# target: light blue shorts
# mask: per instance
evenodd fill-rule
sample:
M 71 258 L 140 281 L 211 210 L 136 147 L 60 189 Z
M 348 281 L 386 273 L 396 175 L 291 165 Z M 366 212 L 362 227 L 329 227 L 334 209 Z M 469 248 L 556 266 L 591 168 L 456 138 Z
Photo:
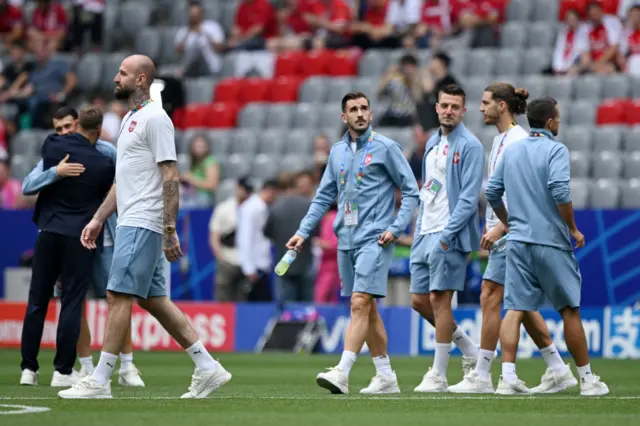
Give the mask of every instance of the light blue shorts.
M 414 241 L 411 251 L 410 263 L 411 281 L 410 292 L 416 294 L 427 294 L 432 291 L 464 291 L 468 253 L 450 249 L 445 252 L 440 243 L 441 232 L 431 234 L 419 235 Z
M 94 278 L 87 294 L 87 298 L 98 299 L 102 299 L 106 298 L 107 285 L 109 276 L 109 273 L 112 262 L 114 250 L 113 246 L 108 246 L 103 248 L 102 252 L 98 257 L 94 259 L 94 273 L 93 271 Z M 54 291 L 54 297 L 61 297 L 61 293 L 56 284 Z
M 383 247 L 376 241 L 358 248 L 350 250 L 338 250 L 337 257 L 340 277 L 342 282 L 341 296 L 351 296 L 353 292 L 357 292 L 369 294 L 375 297 L 386 297 L 388 276 L 389 269 L 393 258 L 394 243 Z
M 562 250 L 554 247 L 524 243 L 516 241 L 507 241 L 507 260 L 504 299 L 504 308 L 508 310 L 537 311 L 547 297 L 555 309 L 559 311 L 566 307 L 580 307 L 581 275 L 573 251 Z
M 504 285 L 505 281 L 506 269 L 506 249 L 499 252 L 491 251 L 489 255 L 487 267 L 483 276 L 483 280 L 488 280 L 500 285 Z
M 162 235 L 147 229 L 135 227 L 121 226 L 116 229 L 115 249 L 108 282 L 107 290 L 114 292 L 132 295 L 144 299 L 151 297 L 159 297 L 168 295 L 164 275 L 164 254 L 162 248 Z

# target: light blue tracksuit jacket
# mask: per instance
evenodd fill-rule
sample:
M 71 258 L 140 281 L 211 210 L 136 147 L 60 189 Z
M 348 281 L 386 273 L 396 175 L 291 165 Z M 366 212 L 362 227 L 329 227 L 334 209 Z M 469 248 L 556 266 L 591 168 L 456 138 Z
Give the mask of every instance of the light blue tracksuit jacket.
M 402 234 L 410 222 L 418 201 L 418 189 L 416 180 L 399 144 L 388 138 L 375 132 L 369 150 L 365 151 L 370 134 L 373 130 L 370 126 L 367 131 L 357 139 L 357 148 L 355 155 L 350 146 L 351 142 L 349 131 L 331 149 L 327 166 L 314 199 L 296 234 L 307 239 L 336 198 L 338 202 L 338 212 L 332 228 L 338 238 L 338 250 L 355 249 L 377 241 L 382 233 L 387 230 L 397 237 Z M 357 201 L 359 210 L 357 226 L 344 226 L 345 204 L 348 200 L 346 194 L 355 191 L 358 172 L 363 158 L 367 159 L 365 163 L 361 184 L 357 192 Z M 401 188 L 402 194 L 401 208 L 395 217 L 395 187 Z M 341 185 L 340 170 L 344 158 L 345 187 Z
M 570 185 L 570 158 L 568 149 L 561 143 L 554 141 L 552 133 L 545 129 L 532 129 L 532 133 L 537 132 L 543 136 L 531 136 L 516 144 L 512 144 L 505 149 L 502 159 L 489 181 L 485 191 L 487 201 L 494 209 L 503 205 L 502 196 L 506 189 L 509 205 L 508 213 L 509 240 L 554 247 L 564 250 L 573 250 L 568 227 L 560 215 L 557 205 L 562 205 L 571 202 Z
M 449 222 L 442 232 L 440 239 L 449 249 L 465 252 L 480 250 L 480 231 L 478 205 L 484 174 L 484 163 L 485 159 L 484 148 L 480 142 L 461 122 L 448 136 L 449 149 L 447 154 L 446 177 L 446 187 L 449 205 L 450 217 Z M 423 159 L 422 175 L 422 181 L 426 183 L 429 173 L 426 162 L 428 152 L 439 144 L 442 135 L 441 128 L 428 140 Z M 421 201 L 415 235 L 416 239 L 420 232 L 424 203 Z

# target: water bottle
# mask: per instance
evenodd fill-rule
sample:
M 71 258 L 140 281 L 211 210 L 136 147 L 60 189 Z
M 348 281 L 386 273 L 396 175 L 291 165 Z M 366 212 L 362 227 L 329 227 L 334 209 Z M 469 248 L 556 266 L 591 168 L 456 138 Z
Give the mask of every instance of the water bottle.
M 294 250 L 288 250 L 282 258 L 278 263 L 275 268 L 275 273 L 279 276 L 283 276 L 287 271 L 289 267 L 297 257 L 297 252 Z
M 505 250 L 506 249 L 507 239 L 507 235 L 505 235 L 494 243 L 492 250 L 493 251 L 497 252 L 501 252 Z

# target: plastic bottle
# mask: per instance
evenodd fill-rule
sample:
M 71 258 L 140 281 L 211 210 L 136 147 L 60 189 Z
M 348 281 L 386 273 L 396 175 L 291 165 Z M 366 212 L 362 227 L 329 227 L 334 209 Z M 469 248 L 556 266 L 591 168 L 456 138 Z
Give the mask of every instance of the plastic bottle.
M 505 250 L 506 249 L 507 241 L 507 235 L 505 235 L 494 243 L 492 250 L 493 251 L 497 252 L 501 252 Z
M 297 252 L 294 250 L 288 250 L 276 266 L 274 272 L 279 276 L 283 276 L 287 271 L 289 267 L 297 257 Z

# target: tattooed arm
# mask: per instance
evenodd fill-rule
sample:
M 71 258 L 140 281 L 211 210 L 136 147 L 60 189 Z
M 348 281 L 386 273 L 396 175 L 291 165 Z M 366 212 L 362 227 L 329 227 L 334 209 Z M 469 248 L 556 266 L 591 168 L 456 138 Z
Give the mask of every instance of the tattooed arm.
M 165 161 L 158 163 L 163 176 L 163 218 L 164 222 L 163 247 L 167 258 L 171 263 L 182 256 L 179 239 L 176 228 L 179 206 L 179 175 L 176 161 Z

